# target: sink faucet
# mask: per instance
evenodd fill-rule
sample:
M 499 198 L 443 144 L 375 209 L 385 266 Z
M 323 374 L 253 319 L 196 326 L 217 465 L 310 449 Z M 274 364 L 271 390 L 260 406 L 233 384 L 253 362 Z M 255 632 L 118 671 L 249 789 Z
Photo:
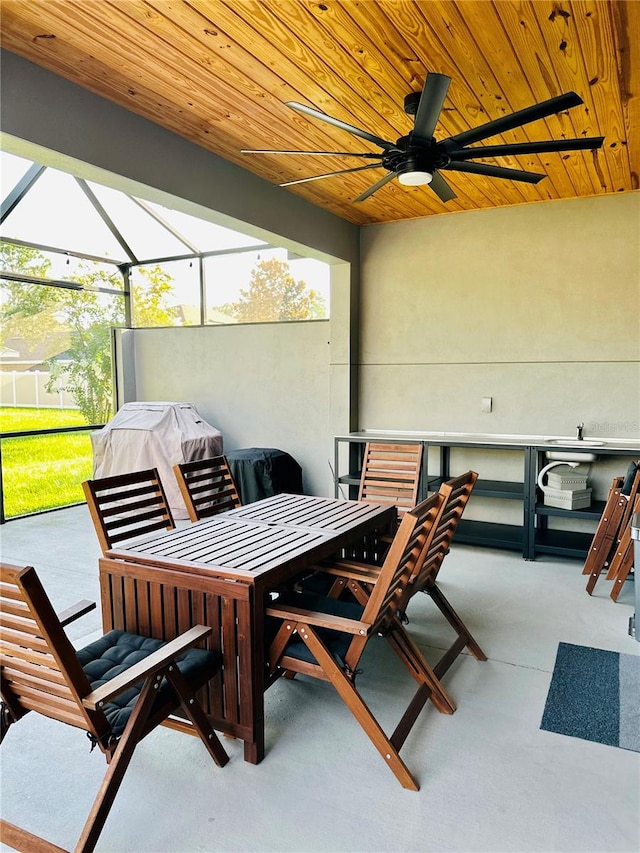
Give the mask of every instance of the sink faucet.
M 583 440 L 583 436 L 584 422 L 582 422 L 578 424 L 576 428 L 577 432 L 577 440 L 581 441 Z

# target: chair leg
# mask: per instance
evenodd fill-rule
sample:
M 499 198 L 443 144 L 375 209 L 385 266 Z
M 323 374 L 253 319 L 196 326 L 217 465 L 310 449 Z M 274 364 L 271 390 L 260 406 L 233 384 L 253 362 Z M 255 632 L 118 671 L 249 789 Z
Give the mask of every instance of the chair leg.
M 346 580 L 343 578 L 336 578 L 330 589 L 329 588 L 328 597 L 336 599 L 339 599 L 346 586 Z
M 426 588 L 425 591 L 432 599 L 436 605 L 459 636 L 464 637 L 466 646 L 474 657 L 480 661 L 486 661 L 487 657 L 479 645 L 469 631 L 459 616 L 435 583 L 431 586 Z
M 582 574 L 589 575 L 599 568 L 601 570 L 607 556 L 602 554 L 603 549 L 602 547 L 607 529 L 610 525 L 612 513 L 617 513 L 616 507 L 619 505 L 623 481 L 623 477 L 615 477 L 609 490 L 604 510 L 600 519 L 587 556 L 583 567 Z
M 111 761 L 75 849 L 75 853 L 92 853 L 95 847 L 117 793 L 144 729 L 145 723 L 153 705 L 156 696 L 154 685 L 162 679 L 162 671 L 146 681 L 144 685 Z
M 591 545 L 589 553 L 585 562 L 584 574 L 589 574 L 586 590 L 591 596 L 603 569 L 608 568 L 613 553 L 615 553 L 616 541 L 626 503 L 626 498 L 622 496 L 619 490 L 615 490 L 610 503 L 608 500 L 606 507 Z
M 356 601 L 358 603 L 364 608 L 367 604 L 371 594 L 371 589 L 366 588 L 364 584 L 359 581 L 353 579 L 349 579 L 347 584 L 343 584 L 342 590 L 346 588 Z
M 229 758 L 196 697 L 194 692 L 177 667 L 173 665 L 166 673 L 169 682 L 180 699 L 182 707 L 217 766 L 222 767 L 228 763 Z
M 430 698 L 437 709 L 442 713 L 453 714 L 456 709 L 456 705 L 440 682 L 434 671 L 429 665 L 419 649 L 398 620 L 391 631 L 386 635 L 386 639 L 405 665 L 415 680 L 422 685 L 420 693 L 425 694 L 423 704 Z
M 637 494 L 632 505 L 630 496 L 625 513 L 625 518 L 621 526 L 622 533 L 619 538 L 606 580 L 613 580 L 614 582 L 610 595 L 613 600 L 617 600 L 624 584 L 634 564 L 634 550 L 631 535 L 631 516 L 640 512 L 640 494 Z M 637 473 L 636 480 L 640 479 L 640 472 Z
M 400 623 L 385 637 L 403 662 L 419 685 L 418 689 L 391 736 L 390 740 L 396 749 L 400 750 L 429 698 L 440 712 L 451 715 L 456 711 L 456 705 L 442 686 L 436 674 L 428 664 Z
M 278 669 L 278 662 L 282 655 L 286 646 L 296 629 L 296 625 L 283 622 L 276 636 L 272 642 L 269 653 L 270 657 L 269 664 L 269 677 L 275 680 L 276 672 Z M 296 673 L 288 670 L 281 673 L 284 678 L 292 681 L 295 677 Z
M 164 669 L 157 672 L 145 682 L 107 770 L 82 833 L 75 849 L 75 853 L 92 853 L 98 840 L 134 752 L 144 732 L 146 723 L 157 695 L 156 688 L 165 676 L 174 689 L 189 719 L 200 736 L 208 751 L 218 766 L 222 766 L 227 763 L 228 757 L 190 687 L 174 664 L 171 664 Z
M 14 721 L 14 718 L 8 705 L 3 702 L 0 705 L 0 742 L 1 744 L 10 727 Z
M 0 819 L 0 838 L 3 844 L 23 853 L 69 853 L 66 850 L 7 821 Z
M 398 751 L 384 732 L 351 681 L 335 661 L 313 629 L 306 624 L 298 623 L 298 633 L 309 648 L 320 666 L 360 725 L 403 787 L 415 791 L 419 790 L 419 786 L 400 757 Z
M 621 533 L 617 541 L 612 558 L 610 562 L 608 571 L 606 575 L 606 580 L 615 580 L 619 572 L 621 565 L 625 560 L 628 548 L 632 546 L 630 523 Z
M 616 602 L 622 590 L 625 581 L 634 566 L 634 557 L 633 544 L 630 540 L 617 560 L 616 565 L 617 570 L 615 576 L 613 586 L 610 593 L 610 597 Z

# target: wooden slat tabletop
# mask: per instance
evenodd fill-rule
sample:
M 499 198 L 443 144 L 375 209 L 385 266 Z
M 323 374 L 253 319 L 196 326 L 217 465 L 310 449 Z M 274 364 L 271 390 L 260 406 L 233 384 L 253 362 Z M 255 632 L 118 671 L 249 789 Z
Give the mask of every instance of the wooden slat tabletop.
M 250 581 L 264 573 L 301 558 L 331 540 L 332 532 L 245 521 L 218 516 L 168 533 L 155 535 L 125 547 L 114 547 L 105 555 L 116 559 L 200 572 Z
M 324 498 L 303 495 L 279 494 L 225 513 L 224 517 L 253 521 L 259 523 L 306 528 L 343 533 L 373 519 L 379 519 L 381 509 L 380 505 L 366 502 Z

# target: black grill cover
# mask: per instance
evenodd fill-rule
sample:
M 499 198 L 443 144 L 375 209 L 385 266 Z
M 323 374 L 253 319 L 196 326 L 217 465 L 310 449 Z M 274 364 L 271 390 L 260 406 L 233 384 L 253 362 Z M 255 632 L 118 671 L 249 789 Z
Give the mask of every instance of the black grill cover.
M 226 456 L 243 505 L 280 493 L 303 494 L 302 468 L 287 452 L 273 448 L 247 448 L 228 452 Z

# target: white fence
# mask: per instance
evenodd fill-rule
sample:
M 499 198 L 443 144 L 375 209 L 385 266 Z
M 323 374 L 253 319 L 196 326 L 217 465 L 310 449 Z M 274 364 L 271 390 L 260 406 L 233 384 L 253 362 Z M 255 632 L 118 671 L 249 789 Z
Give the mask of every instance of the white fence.
M 23 406 L 49 408 L 78 408 L 71 394 L 62 388 L 53 393 L 46 392 L 46 388 L 50 375 L 48 371 L 8 371 L 0 370 L 0 405 L 5 406 Z

